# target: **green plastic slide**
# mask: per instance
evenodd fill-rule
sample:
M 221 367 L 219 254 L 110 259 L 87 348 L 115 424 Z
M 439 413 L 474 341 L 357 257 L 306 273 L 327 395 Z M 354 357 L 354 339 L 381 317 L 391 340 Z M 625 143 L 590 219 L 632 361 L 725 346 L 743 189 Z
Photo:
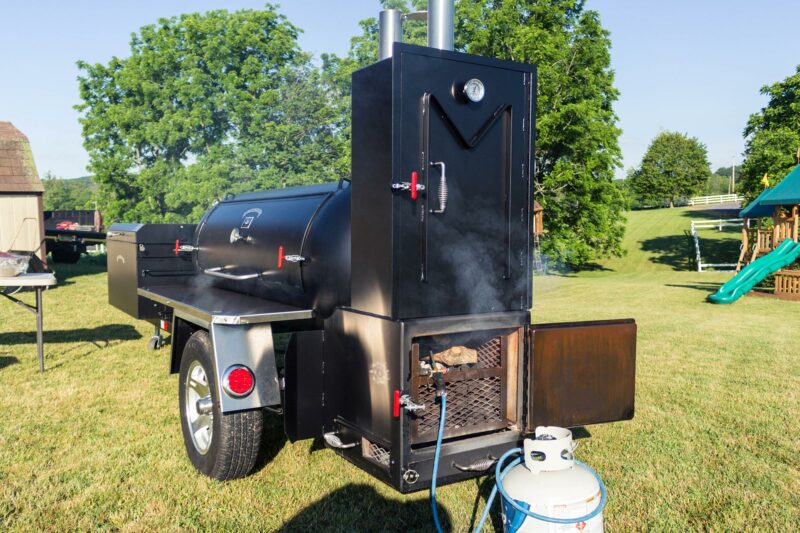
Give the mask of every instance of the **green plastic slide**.
M 791 239 L 786 239 L 770 253 L 759 258 L 745 267 L 730 280 L 721 286 L 717 292 L 708 296 L 710 302 L 718 304 L 728 304 L 735 301 L 748 292 L 758 283 L 775 272 L 792 264 L 800 255 L 800 243 L 795 242 Z

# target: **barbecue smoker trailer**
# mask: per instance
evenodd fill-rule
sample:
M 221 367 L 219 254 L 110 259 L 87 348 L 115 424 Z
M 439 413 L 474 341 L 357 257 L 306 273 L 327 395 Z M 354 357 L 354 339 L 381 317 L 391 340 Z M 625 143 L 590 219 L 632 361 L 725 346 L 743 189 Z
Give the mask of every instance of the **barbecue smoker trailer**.
M 384 48 L 392 55 L 355 73 L 352 80 L 352 179 L 322 185 L 238 195 L 216 202 L 197 225 L 115 224 L 108 233 L 109 303 L 171 332 L 171 372 L 179 374 L 180 415 L 187 452 L 195 467 L 212 478 L 229 479 L 246 475 L 254 466 L 266 412 L 282 414 L 289 440 L 320 438 L 335 452 L 403 493 L 430 487 L 439 416 L 434 378 L 443 378 L 448 405 L 439 472 L 440 485 L 483 474 L 492 461 L 543 424 L 569 427 L 631 419 L 634 407 L 635 323 L 631 320 L 531 326 L 531 183 L 536 77 L 534 66 L 395 42 Z M 291 333 L 284 357 L 276 357 L 273 334 Z

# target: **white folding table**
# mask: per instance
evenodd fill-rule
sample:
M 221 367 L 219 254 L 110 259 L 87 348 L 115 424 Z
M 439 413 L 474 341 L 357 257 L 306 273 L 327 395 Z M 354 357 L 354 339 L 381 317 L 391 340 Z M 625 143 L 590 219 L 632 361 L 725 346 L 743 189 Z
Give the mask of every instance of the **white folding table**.
M 27 310 L 35 314 L 36 318 L 37 333 L 36 337 L 40 371 L 44 373 L 43 334 L 43 317 L 42 294 L 46 287 L 56 285 L 56 277 L 51 273 L 29 273 L 11 277 L 0 277 L 0 287 L 32 287 L 35 291 L 35 305 L 32 306 L 20 300 L 9 294 L 2 292 L 0 294 L 10 300 Z

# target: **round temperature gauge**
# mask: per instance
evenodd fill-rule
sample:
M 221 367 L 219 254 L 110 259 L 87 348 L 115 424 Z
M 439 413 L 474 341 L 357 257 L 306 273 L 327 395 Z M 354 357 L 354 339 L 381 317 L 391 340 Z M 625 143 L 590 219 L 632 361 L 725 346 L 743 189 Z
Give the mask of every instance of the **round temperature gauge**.
M 471 79 L 465 83 L 463 91 L 465 96 L 471 101 L 476 103 L 481 101 L 485 94 L 485 88 L 483 83 L 479 79 Z

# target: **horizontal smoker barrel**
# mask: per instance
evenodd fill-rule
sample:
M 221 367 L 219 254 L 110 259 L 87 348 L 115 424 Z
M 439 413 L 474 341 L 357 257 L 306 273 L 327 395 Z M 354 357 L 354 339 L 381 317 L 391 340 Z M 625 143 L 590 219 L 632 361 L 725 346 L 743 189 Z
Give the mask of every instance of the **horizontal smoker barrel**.
M 208 211 L 197 228 L 194 239 L 196 263 L 203 280 L 216 286 L 300 307 L 313 308 L 322 317 L 328 316 L 336 306 L 349 304 L 350 274 L 350 187 L 347 181 L 337 183 L 285 189 L 238 195 L 218 202 Z

